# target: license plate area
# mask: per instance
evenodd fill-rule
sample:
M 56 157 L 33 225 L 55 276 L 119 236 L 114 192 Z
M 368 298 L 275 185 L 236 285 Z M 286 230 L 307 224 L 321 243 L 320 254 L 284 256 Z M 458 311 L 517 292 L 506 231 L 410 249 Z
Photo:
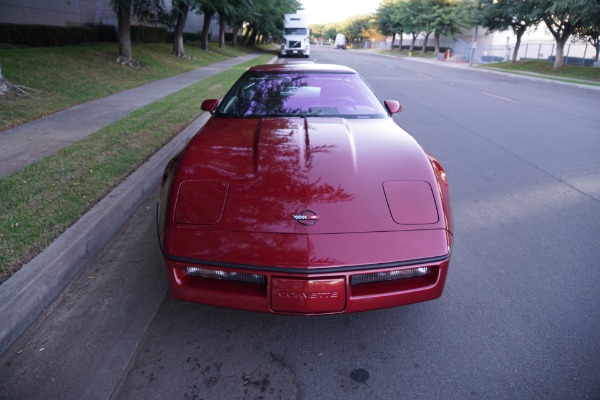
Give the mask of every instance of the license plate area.
M 302 279 L 280 278 L 272 278 L 271 307 L 274 311 L 296 313 L 317 313 L 340 312 L 345 309 L 345 303 L 346 295 L 345 290 L 346 286 L 344 277 L 325 279 Z

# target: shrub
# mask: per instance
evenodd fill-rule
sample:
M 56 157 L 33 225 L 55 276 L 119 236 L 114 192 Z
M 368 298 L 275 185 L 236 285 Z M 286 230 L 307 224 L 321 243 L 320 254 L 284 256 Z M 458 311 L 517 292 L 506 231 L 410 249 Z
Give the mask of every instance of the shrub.
M 587 59 L 589 58 L 584 59 L 579 57 L 574 57 L 564 56 L 564 64 L 567 65 L 592 66 L 594 65 L 594 59 Z M 556 58 L 556 56 L 549 56 L 547 60 L 554 63 Z
M 195 42 L 200 42 L 202 38 L 202 35 L 198 33 L 190 33 L 184 32 L 183 35 L 183 39 L 184 43 Z M 174 32 L 168 32 L 166 36 L 166 42 L 168 43 L 172 43 L 174 39 Z
M 167 36 L 167 32 L 165 28 L 146 26 L 131 26 L 130 30 L 131 34 L 131 38 L 132 42 L 145 43 L 166 43 Z
M 82 44 L 85 43 L 92 43 L 96 42 L 96 31 L 93 27 L 75 26 L 64 27 L 39 25 L 0 24 L 0 40 L 2 44 L 16 45 L 34 47 L 51 47 Z
M 94 27 L 96 31 L 96 42 L 117 42 L 117 31 L 115 26 L 109 25 L 95 25 Z
M 487 55 L 484 55 L 480 58 L 482 58 L 482 62 L 487 63 L 492 63 L 501 62 L 505 61 L 504 57 Z

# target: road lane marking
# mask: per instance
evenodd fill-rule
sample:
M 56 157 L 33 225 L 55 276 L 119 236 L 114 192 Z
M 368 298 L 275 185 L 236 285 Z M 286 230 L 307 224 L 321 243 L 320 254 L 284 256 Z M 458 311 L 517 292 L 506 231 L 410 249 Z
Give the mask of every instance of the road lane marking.
M 425 75 L 419 74 L 416 75 L 418 76 L 429 80 L 433 80 L 433 78 Z
M 514 100 L 507 98 L 499 96 L 484 92 L 480 92 L 481 94 L 489 96 L 495 98 L 510 102 L 514 102 Z

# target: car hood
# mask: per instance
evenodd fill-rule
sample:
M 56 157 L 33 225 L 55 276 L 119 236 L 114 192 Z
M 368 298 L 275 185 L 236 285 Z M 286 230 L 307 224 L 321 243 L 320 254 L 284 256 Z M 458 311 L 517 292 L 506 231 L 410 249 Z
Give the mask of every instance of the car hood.
M 326 234 L 377 232 L 445 228 L 438 188 L 430 161 L 417 142 L 391 119 L 297 118 L 234 119 L 213 117 L 193 139 L 181 156 L 171 195 L 176 201 L 173 217 L 176 224 L 206 231 L 270 233 Z

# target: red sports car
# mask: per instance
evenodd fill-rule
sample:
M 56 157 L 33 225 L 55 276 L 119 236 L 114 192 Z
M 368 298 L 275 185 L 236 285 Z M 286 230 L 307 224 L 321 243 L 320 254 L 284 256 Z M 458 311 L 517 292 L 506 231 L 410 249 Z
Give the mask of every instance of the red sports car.
M 171 292 L 175 298 L 204 304 L 271 313 L 309 315 L 354 312 L 399 306 L 438 298 L 442 294 L 451 255 L 453 233 L 448 184 L 440 163 L 424 151 L 414 139 L 393 121 L 391 116 L 402 109 L 397 101 L 380 101 L 365 81 L 353 70 L 343 66 L 311 64 L 258 65 L 245 72 L 222 100 L 205 100 L 200 108 L 213 114 L 181 153 L 166 168 L 162 183 L 158 230 Z

